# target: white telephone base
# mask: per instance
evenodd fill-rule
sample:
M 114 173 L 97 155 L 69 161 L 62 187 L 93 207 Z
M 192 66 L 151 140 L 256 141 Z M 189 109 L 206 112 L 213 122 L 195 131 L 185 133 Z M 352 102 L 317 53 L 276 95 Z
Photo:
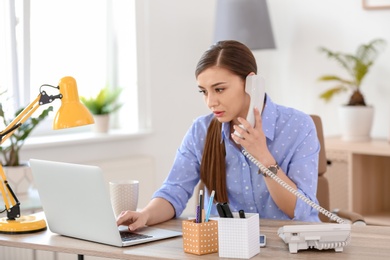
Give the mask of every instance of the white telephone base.
M 350 239 L 351 224 L 310 224 L 308 225 L 287 225 L 279 228 L 278 233 L 279 237 L 281 237 L 284 242 L 289 245 L 289 249 L 290 253 L 296 253 L 300 250 L 305 250 L 310 248 L 314 248 L 319 250 L 330 249 L 335 249 L 336 252 L 342 252 L 344 246 L 346 246 Z

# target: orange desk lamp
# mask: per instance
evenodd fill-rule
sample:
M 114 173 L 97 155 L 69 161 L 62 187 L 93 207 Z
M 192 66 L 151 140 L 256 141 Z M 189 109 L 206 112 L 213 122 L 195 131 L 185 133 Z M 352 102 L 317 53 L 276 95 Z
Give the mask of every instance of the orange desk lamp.
M 47 95 L 46 91 L 41 91 L 37 98 L 28 105 L 4 130 L 0 132 L 0 145 L 11 136 L 15 130 L 19 127 L 36 111 L 38 107 L 52 102 L 57 99 L 61 99 L 61 105 L 54 119 L 53 129 L 61 129 L 85 125 L 94 123 L 94 119 L 88 109 L 80 102 L 77 89 L 77 85 L 75 79 L 71 77 L 65 77 L 60 80 L 58 87 L 50 86 L 59 89 L 59 95 Z M 7 213 L 7 217 L 0 219 L 0 233 L 15 234 L 37 232 L 46 229 L 46 222 L 42 219 L 38 219 L 34 216 L 21 216 L 20 211 L 20 203 L 18 199 L 9 184 L 1 164 L 0 165 L 0 179 L 2 179 L 0 186 L 0 191 L 2 195 Z M 46 87 L 51 85 L 42 85 Z

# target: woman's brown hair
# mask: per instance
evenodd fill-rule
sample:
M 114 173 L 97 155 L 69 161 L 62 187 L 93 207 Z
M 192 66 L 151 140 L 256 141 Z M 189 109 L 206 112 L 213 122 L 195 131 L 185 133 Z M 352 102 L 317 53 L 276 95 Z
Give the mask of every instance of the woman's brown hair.
M 225 144 L 221 142 L 222 138 L 221 133 L 222 125 L 215 117 L 211 122 L 208 128 L 200 169 L 200 178 L 209 191 L 215 190 L 215 201 L 222 202 L 228 202 L 228 196 L 226 183 Z M 240 42 L 229 40 L 227 41 L 220 41 L 210 47 L 202 56 L 197 65 L 195 73 L 196 78 L 205 70 L 211 67 L 215 66 L 227 69 L 233 73 L 241 77 L 245 83 L 246 76 L 252 72 L 257 73 L 257 66 L 256 61 L 250 49 Z

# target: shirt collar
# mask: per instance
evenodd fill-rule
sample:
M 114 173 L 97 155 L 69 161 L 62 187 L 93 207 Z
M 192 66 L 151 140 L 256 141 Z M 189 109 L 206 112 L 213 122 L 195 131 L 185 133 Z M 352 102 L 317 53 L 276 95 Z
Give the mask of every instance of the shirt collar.
M 221 142 L 222 144 L 223 140 L 229 140 L 230 136 L 230 122 L 226 122 L 228 123 L 222 123 L 222 129 Z
M 266 98 L 264 110 L 262 114 L 262 126 L 265 136 L 272 141 L 273 140 L 274 140 L 276 128 L 277 112 L 277 108 L 276 104 L 272 101 L 270 97 L 266 94 Z

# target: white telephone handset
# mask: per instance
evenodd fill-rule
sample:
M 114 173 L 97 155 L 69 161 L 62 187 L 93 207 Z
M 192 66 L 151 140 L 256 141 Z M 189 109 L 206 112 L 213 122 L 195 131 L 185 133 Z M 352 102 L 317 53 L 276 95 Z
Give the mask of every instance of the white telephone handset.
M 261 112 L 263 107 L 264 102 L 265 90 L 265 81 L 263 76 L 259 75 L 252 74 L 254 75 L 248 75 L 246 78 L 246 82 L 245 89 L 246 93 L 250 96 L 250 103 L 247 115 L 247 120 L 253 127 L 255 124 L 254 108 L 257 107 Z M 239 133 L 235 131 L 234 134 L 239 137 L 241 137 Z M 242 129 L 246 130 L 243 125 L 239 125 Z

